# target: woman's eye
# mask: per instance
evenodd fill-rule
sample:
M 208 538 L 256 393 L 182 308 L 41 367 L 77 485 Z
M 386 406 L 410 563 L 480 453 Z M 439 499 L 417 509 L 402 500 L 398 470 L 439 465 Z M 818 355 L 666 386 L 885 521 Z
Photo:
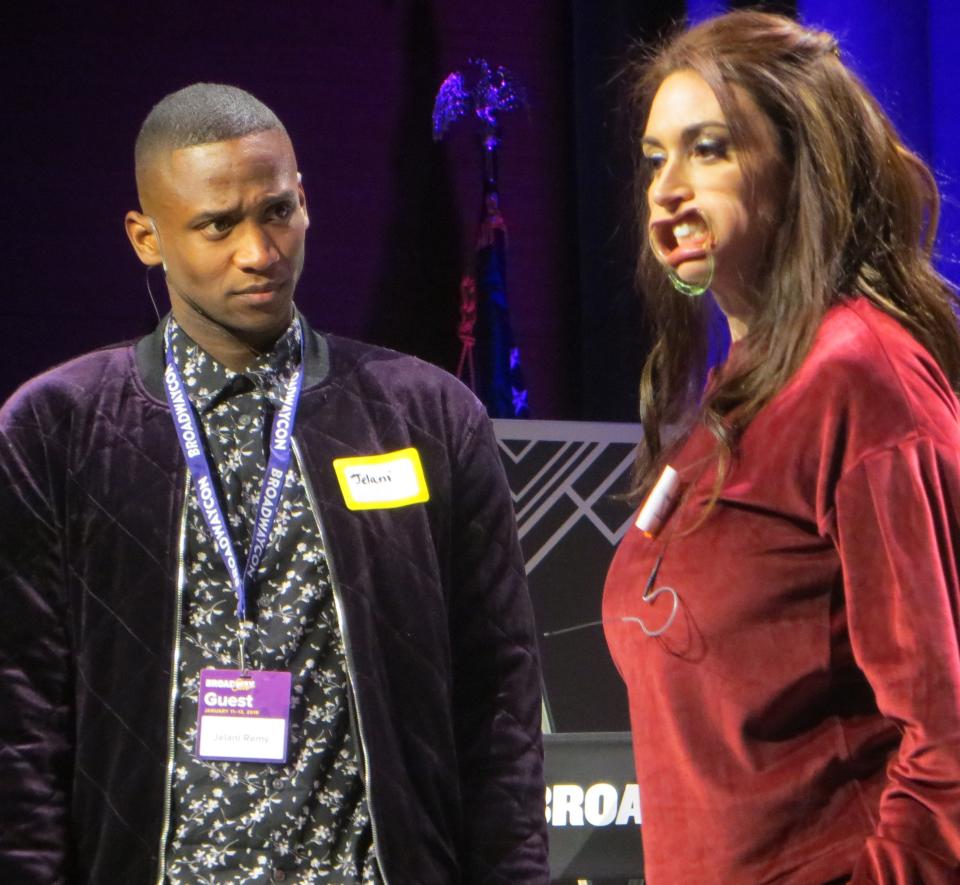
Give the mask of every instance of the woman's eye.
M 701 158 L 712 159 L 720 159 L 727 156 L 727 147 L 726 142 L 720 139 L 708 138 L 710 139 L 701 139 L 696 142 L 694 146 L 694 155 Z
M 653 172 L 657 171 L 664 165 L 665 159 L 662 154 L 646 154 L 643 158 L 644 164 L 649 172 Z

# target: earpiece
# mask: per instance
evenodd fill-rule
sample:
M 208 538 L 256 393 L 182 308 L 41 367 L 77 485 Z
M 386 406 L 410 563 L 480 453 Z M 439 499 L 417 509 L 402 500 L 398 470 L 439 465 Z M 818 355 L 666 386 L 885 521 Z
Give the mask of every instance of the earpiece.
M 158 228 L 154 219 L 150 217 L 150 223 L 156 237 L 158 246 L 159 253 L 160 251 L 162 268 L 165 273 L 167 272 L 167 267 L 165 259 L 163 255 L 162 244 Z

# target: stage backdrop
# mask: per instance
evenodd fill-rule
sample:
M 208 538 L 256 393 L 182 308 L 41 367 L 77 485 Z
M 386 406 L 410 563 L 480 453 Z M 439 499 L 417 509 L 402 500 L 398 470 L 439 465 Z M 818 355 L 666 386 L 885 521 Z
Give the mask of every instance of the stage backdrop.
M 493 423 L 511 490 L 537 623 L 544 684 L 545 769 L 552 877 L 557 883 L 598 878 L 617 884 L 642 875 L 641 800 L 635 780 L 625 690 L 607 652 L 600 621 L 603 580 L 618 543 L 632 523 L 632 509 L 621 497 L 628 484 L 640 425 L 582 422 L 498 420 Z
M 494 425 L 514 503 L 539 634 L 548 730 L 556 732 L 627 731 L 629 724 L 624 688 L 608 654 L 599 621 L 604 576 L 617 545 L 631 524 L 632 509 L 620 496 L 626 490 L 640 432 L 640 425 L 584 422 L 497 420 Z
M 511 68 L 528 88 L 529 110 L 508 118 L 501 167 L 501 191 L 510 231 L 508 279 L 512 316 L 536 417 L 628 421 L 636 419 L 636 378 L 648 346 L 633 286 L 628 164 L 613 75 L 630 44 L 655 40 L 677 22 L 726 9 L 724 0 L 483 0 L 354 0 L 350 5 L 291 0 L 267 5 L 257 0 L 168 0 L 160 5 L 38 2 L 7 9 L 0 37 L 3 89 L 2 189 L 3 345 L 0 349 L 0 398 L 39 369 L 93 347 L 141 334 L 154 322 L 139 266 L 121 230 L 123 213 L 135 203 L 131 149 L 140 121 L 159 96 L 195 80 L 227 81 L 245 86 L 275 107 L 294 135 L 313 219 L 299 302 L 318 327 L 408 350 L 451 369 L 457 360 L 456 321 L 461 271 L 473 243 L 480 188 L 473 141 L 464 131 L 440 146 L 430 140 L 432 97 L 445 74 L 479 55 Z M 960 20 L 954 0 L 781 0 L 753 5 L 785 11 L 838 32 L 847 58 L 879 95 L 912 146 L 936 167 L 945 198 L 939 261 L 948 276 L 960 280 L 960 53 Z
M 439 146 L 431 138 L 433 96 L 446 73 L 481 55 L 514 71 L 530 93 L 529 108 L 506 121 L 501 166 L 502 202 L 510 233 L 509 279 L 515 332 L 522 339 L 531 398 L 552 416 L 576 417 L 577 360 L 558 357 L 576 353 L 575 258 L 569 148 L 569 12 L 558 0 L 353 0 L 349 3 L 245 0 L 166 1 L 152 4 L 38 2 L 5 9 L 0 41 L 4 88 L 0 100 L 4 125 L 2 174 L 3 342 L 0 352 L 0 400 L 29 375 L 77 353 L 142 334 L 155 322 L 139 265 L 123 233 L 123 214 L 137 205 L 133 174 L 133 145 L 141 120 L 162 95 L 200 79 L 244 86 L 273 107 L 291 133 L 303 174 L 311 221 L 298 302 L 318 328 L 407 350 L 452 369 L 456 364 L 459 286 L 464 260 L 473 248 L 482 187 L 476 145 L 466 128 Z

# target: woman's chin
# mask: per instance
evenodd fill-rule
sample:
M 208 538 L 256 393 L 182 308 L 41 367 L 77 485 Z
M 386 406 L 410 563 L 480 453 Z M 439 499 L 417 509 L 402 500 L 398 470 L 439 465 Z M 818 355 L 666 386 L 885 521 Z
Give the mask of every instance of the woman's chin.
M 689 286 L 709 287 L 713 277 L 713 266 L 707 259 L 695 259 L 681 262 L 678 266 L 672 269 L 673 276 Z

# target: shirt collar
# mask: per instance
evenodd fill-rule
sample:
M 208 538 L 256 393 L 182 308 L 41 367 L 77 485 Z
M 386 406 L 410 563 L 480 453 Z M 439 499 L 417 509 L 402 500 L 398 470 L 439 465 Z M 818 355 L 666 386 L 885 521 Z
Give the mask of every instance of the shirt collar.
M 242 372 L 236 372 L 223 365 L 198 345 L 171 316 L 169 322 L 171 348 L 189 397 L 199 411 L 209 411 L 226 398 L 256 389 L 278 404 L 282 400 L 283 388 L 301 361 L 301 345 L 302 333 L 299 318 L 295 315 L 288 327 L 268 353 L 258 355 Z

